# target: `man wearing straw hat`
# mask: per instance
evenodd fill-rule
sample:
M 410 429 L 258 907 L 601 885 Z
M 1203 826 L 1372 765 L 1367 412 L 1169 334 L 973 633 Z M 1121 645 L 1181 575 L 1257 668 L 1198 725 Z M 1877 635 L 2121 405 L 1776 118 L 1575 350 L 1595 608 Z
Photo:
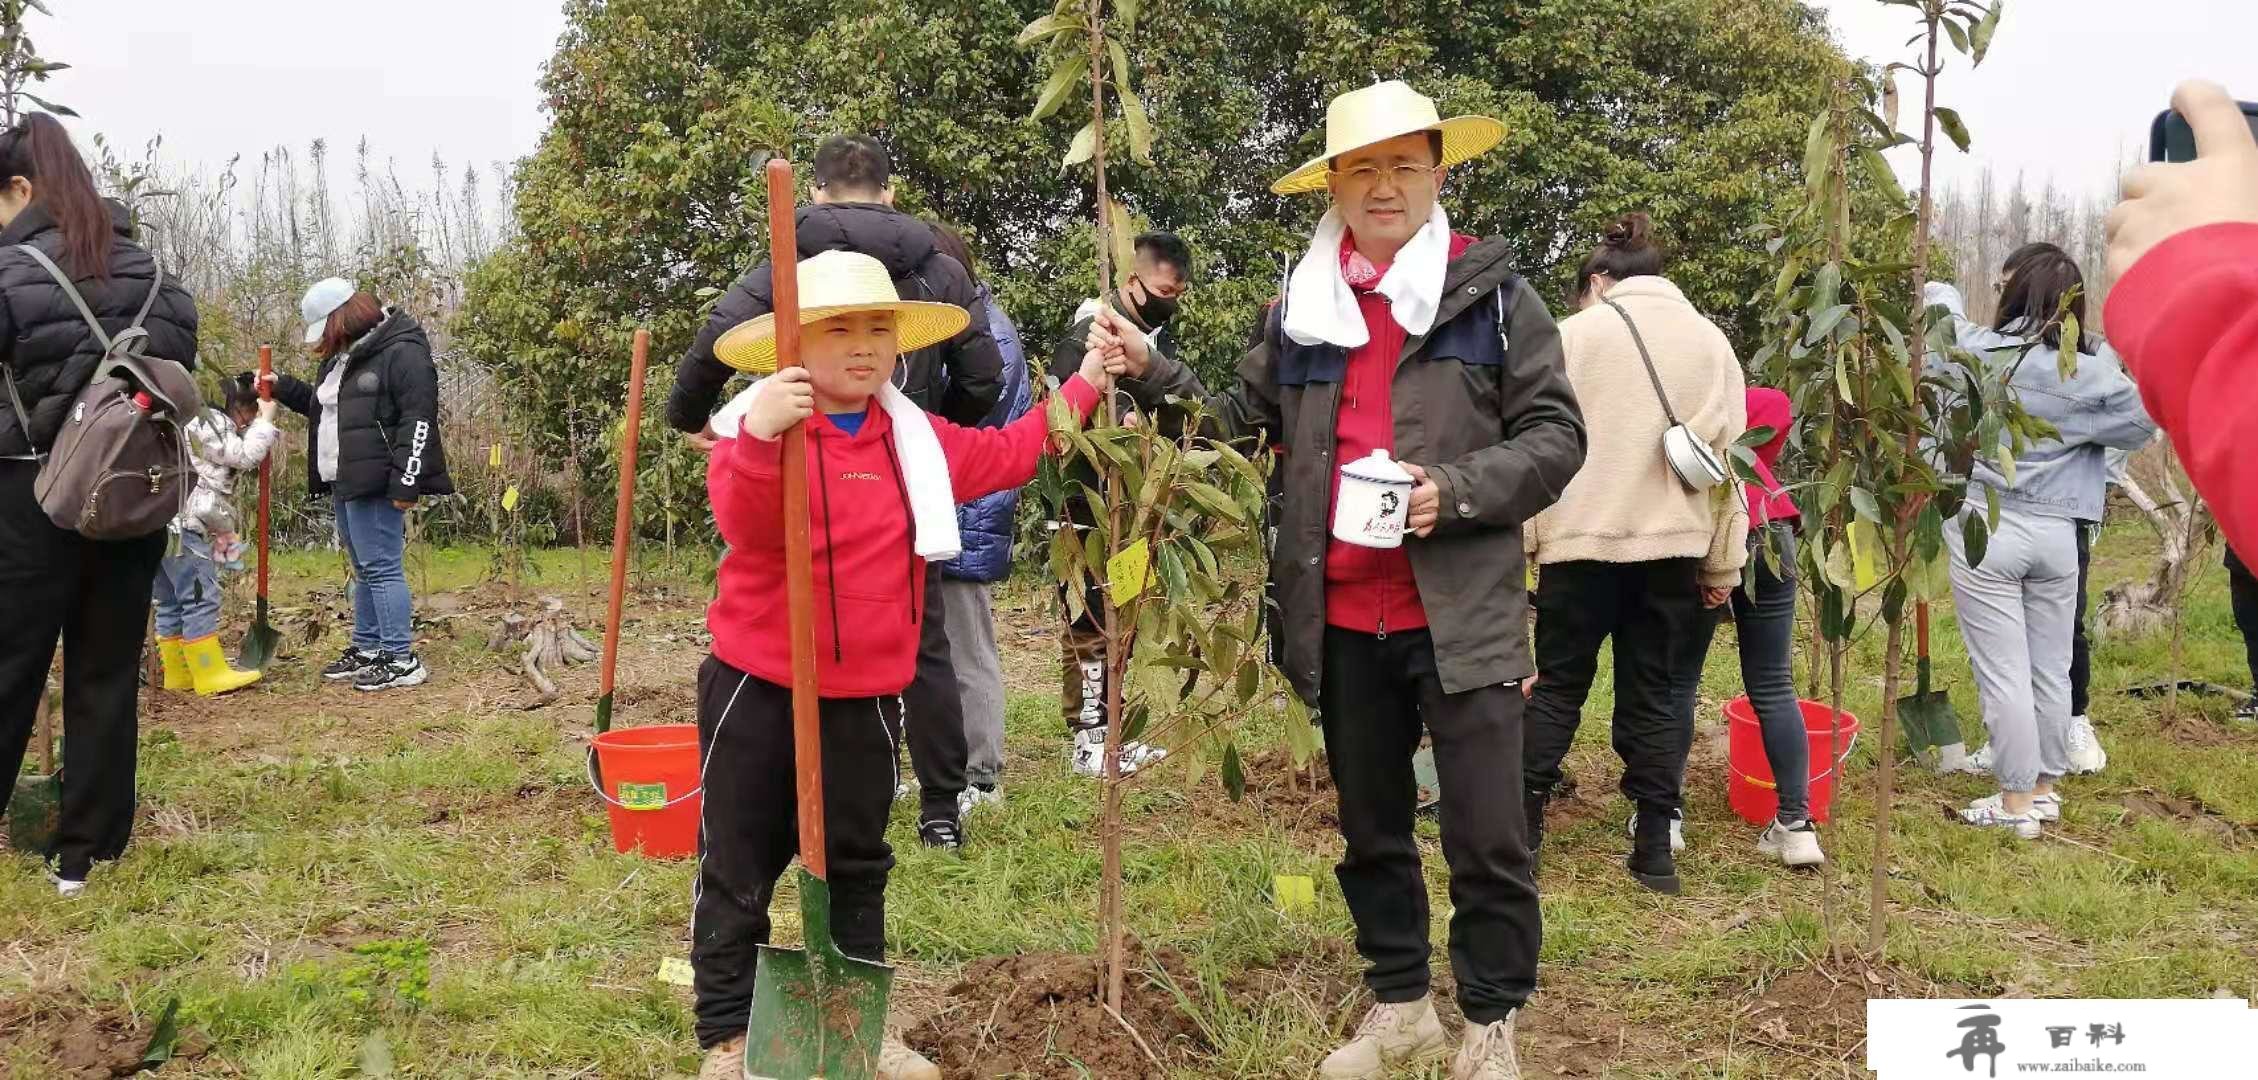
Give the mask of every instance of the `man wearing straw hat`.
M 1466 1027 L 1451 1074 L 1457 1080 L 1517 1079 L 1512 1018 L 1534 989 L 1541 919 L 1519 796 L 1523 703 L 1517 684 L 1531 676 L 1520 525 L 1558 498 L 1585 457 L 1582 417 L 1564 373 L 1557 329 L 1542 300 L 1512 269 L 1509 243 L 1454 234 L 1437 199 L 1447 169 L 1494 147 L 1505 135 L 1499 121 L 1473 115 L 1440 120 L 1434 101 L 1393 80 L 1340 95 L 1328 108 L 1325 152 L 1272 185 L 1277 194 L 1329 191 L 1331 204 L 1227 393 L 1209 394 L 1185 365 L 1145 347 L 1141 336 L 1109 312 L 1093 339 L 1123 354 L 1126 390 L 1153 409 L 1172 396 L 1202 401 L 1216 435 L 1267 441 L 1281 451 L 1282 492 L 1271 566 L 1286 673 L 1303 699 L 1318 706 L 1347 849 L 1337 873 L 1376 1003 L 1350 1040 L 1322 1064 L 1325 1078 L 1365 1078 L 1448 1054 L 1447 1037 L 1430 1000 L 1429 902 L 1413 832 L 1416 789 L 1411 759 L 1425 729 L 1435 744 L 1444 855 L 1450 870 L 1450 957 Z M 1393 549 L 1352 546 L 1328 533 L 1342 466 L 1378 452 L 1394 457 L 1413 480 L 1405 542 Z

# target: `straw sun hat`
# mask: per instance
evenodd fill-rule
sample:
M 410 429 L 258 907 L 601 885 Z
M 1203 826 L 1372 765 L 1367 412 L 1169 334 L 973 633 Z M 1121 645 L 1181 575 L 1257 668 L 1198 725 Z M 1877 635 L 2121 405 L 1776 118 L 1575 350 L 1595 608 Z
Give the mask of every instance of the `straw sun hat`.
M 1435 102 L 1401 81 L 1390 80 L 1339 95 L 1328 106 L 1325 152 L 1272 184 L 1273 193 L 1287 195 L 1325 190 L 1331 161 L 1340 155 L 1401 136 L 1426 131 L 1442 133 L 1442 167 L 1458 164 L 1494 148 L 1507 132 L 1502 122 L 1486 116 L 1466 115 L 1440 120 Z
M 904 354 L 943 342 L 963 331 L 969 324 L 969 312 L 952 304 L 902 300 L 884 265 L 867 254 L 833 249 L 798 262 L 799 324 L 805 326 L 838 316 L 865 311 L 894 312 L 898 353 Z M 762 375 L 772 374 L 777 368 L 774 313 L 742 323 L 722 335 L 713 348 L 716 358 L 735 370 Z

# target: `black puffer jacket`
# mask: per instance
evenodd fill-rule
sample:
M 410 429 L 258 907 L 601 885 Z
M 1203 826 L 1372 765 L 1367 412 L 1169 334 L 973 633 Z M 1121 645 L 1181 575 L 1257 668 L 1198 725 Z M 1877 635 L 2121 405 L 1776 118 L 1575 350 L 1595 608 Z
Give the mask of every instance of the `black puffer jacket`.
M 437 412 L 437 377 L 427 334 L 412 316 L 403 311 L 387 309 L 385 320 L 342 355 L 326 358 L 312 384 L 285 375 L 278 378 L 273 392 L 277 402 L 309 419 L 308 481 L 312 495 L 332 494 L 345 501 L 380 497 L 402 501 L 453 493 L 441 443 Z M 335 483 L 324 482 L 319 475 L 317 445 L 323 412 L 316 389 L 341 362 L 344 366 L 338 404 L 338 457 Z
M 901 356 L 894 381 L 914 403 L 961 426 L 977 426 L 1001 398 L 1003 361 L 968 270 L 938 248 L 928 223 L 882 204 L 835 203 L 805 207 L 797 213 L 797 243 L 802 260 L 832 249 L 867 254 L 885 264 L 903 300 L 942 301 L 967 309 L 971 319 L 968 328 L 948 342 Z M 679 364 L 675 386 L 666 405 L 669 423 L 680 431 L 697 432 L 705 427 L 733 371 L 714 357 L 713 345 L 728 329 L 773 311 L 772 266 L 763 262 L 725 295 Z
M 20 457 L 50 448 L 71 401 L 85 387 L 104 351 L 74 304 L 42 266 L 15 246 L 30 243 L 70 272 L 77 272 L 62 256 L 62 235 L 46 209 L 34 202 L 0 233 L 0 360 L 13 378 L 32 427 L 28 441 L 14 410 L 0 393 L 0 457 Z M 78 290 L 110 334 L 125 329 L 147 299 L 157 266 L 152 254 L 135 241 L 125 209 L 113 204 L 109 279 L 78 281 Z M 194 367 L 197 357 L 197 315 L 194 298 L 168 275 L 143 325 L 150 336 L 144 353 Z

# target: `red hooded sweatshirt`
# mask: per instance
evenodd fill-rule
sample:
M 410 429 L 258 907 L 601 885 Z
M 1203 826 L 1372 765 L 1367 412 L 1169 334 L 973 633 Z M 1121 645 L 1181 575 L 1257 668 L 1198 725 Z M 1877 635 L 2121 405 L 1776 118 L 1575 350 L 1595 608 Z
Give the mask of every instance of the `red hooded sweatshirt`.
M 851 436 L 820 415 L 807 421 L 810 514 L 820 697 L 857 698 L 899 694 L 912 681 L 923 616 L 925 561 L 914 554 L 908 497 L 886 411 L 873 399 L 858 433 Z M 707 614 L 714 655 L 742 671 L 777 685 L 791 684 L 782 512 L 781 442 L 743 436 L 720 441 L 709 461 L 709 496 L 717 524 L 728 547 L 717 574 L 717 595 Z M 1048 437 L 1047 410 L 1036 408 L 1004 428 L 968 430 L 934 416 L 932 421 L 959 504 L 1033 480 Z M 1096 389 L 1076 375 L 1058 391 L 1085 421 L 1099 400 Z
M 1790 520 L 1799 517 L 1798 507 L 1776 478 L 1777 461 L 1788 437 L 1788 429 L 1792 419 L 1792 402 L 1784 392 L 1767 387 L 1749 386 L 1745 392 L 1746 421 L 1750 430 L 1767 427 L 1774 430 L 1773 438 L 1753 451 L 1756 459 L 1755 471 L 1762 483 L 1761 487 L 1744 487 L 1751 531 L 1758 529 L 1770 522 Z
M 1336 422 L 1336 463 L 1360 461 L 1378 448 L 1394 456 L 1392 381 L 1408 336 L 1393 315 L 1389 299 L 1372 289 L 1389 269 L 1389 264 L 1374 264 L 1371 285 L 1352 285 L 1369 336 L 1366 345 L 1348 351 Z M 1418 629 L 1428 625 L 1408 555 L 1404 548 L 1372 549 L 1331 540 L 1325 560 L 1326 618 L 1330 626 L 1371 634 Z M 1455 260 L 1476 242 L 1473 237 L 1453 234 L 1448 257 Z M 1354 253 L 1353 233 L 1342 243 L 1341 256 L 1345 268 Z M 1337 468 L 1332 475 L 1332 498 L 1337 501 L 1340 479 Z
M 2220 224 L 2182 232 L 2151 250 L 2115 285 L 2105 311 L 2108 334 L 2139 387 L 2148 412 L 2165 429 L 2198 492 L 2208 501 L 2230 546 L 2247 561 L 2258 556 L 2258 224 Z

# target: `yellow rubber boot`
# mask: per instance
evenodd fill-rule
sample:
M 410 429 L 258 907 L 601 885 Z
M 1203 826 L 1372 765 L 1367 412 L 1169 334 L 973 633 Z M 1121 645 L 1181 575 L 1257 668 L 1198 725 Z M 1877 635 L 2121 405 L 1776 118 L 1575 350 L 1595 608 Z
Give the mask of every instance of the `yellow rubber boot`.
M 158 642 L 163 672 L 162 690 L 188 692 L 195 688 L 185 653 L 182 639 L 177 637 L 159 637 Z
M 195 692 L 204 696 L 223 694 L 248 686 L 260 680 L 262 673 L 258 671 L 239 671 L 232 668 L 222 653 L 216 635 L 210 635 L 199 639 L 184 642 L 182 646 L 192 675 Z

